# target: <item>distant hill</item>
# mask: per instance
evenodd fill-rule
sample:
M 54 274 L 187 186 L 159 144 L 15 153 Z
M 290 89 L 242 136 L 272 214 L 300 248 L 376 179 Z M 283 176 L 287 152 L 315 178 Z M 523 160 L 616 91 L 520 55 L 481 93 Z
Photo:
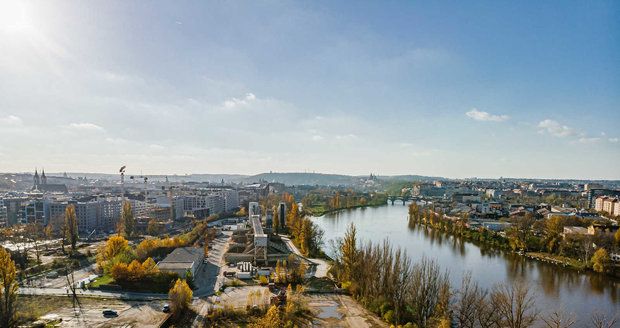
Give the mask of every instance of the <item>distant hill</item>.
M 334 174 L 308 173 L 264 173 L 244 178 L 244 182 L 257 182 L 262 181 L 282 183 L 286 185 L 324 185 L 328 186 L 347 185 L 353 184 L 358 181 L 359 181 L 360 177 Z

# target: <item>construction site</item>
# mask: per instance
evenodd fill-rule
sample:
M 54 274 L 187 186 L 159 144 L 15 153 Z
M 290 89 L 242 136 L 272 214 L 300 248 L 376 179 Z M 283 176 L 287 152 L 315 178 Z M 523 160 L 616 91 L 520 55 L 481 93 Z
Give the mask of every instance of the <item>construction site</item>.
M 232 235 L 232 239 L 228 249 L 224 256 L 225 262 L 230 263 L 250 262 L 255 266 L 275 266 L 278 260 L 288 260 L 292 254 L 297 260 L 306 262 L 307 266 L 312 266 L 313 263 L 293 250 L 291 245 L 284 240 L 283 236 L 273 233 L 271 221 L 272 219 L 271 215 L 262 215 L 257 203 L 252 202 L 249 207 L 247 224 L 239 225 Z M 282 203 L 279 210 L 285 211 Z

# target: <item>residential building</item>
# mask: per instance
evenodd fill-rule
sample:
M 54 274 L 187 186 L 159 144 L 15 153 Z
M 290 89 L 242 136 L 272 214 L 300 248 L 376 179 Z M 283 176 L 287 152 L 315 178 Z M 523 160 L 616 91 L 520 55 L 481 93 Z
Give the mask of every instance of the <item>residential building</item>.
M 3 200 L 0 199 L 0 227 L 7 227 L 8 225 L 8 210 L 6 206 L 4 206 L 4 204 Z

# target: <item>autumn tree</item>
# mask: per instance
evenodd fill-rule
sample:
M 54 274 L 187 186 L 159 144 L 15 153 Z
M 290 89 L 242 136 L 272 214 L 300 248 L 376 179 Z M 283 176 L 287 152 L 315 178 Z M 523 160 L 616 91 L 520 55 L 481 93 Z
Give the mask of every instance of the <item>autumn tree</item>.
M 267 312 L 264 317 L 259 320 L 258 322 L 248 325 L 249 328 L 279 328 L 284 326 L 284 324 L 280 311 L 276 305 L 272 305 Z
M 592 259 L 593 270 L 597 272 L 602 273 L 607 272 L 611 259 L 607 251 L 603 248 L 599 248 L 593 255 L 591 261 Z
M 279 228 L 280 223 L 279 220 L 280 220 L 279 215 L 279 211 L 278 211 L 274 209 L 273 222 L 272 221 L 273 231 L 277 234 L 279 231 L 280 226 Z
M 157 220 L 153 219 L 150 219 L 147 226 L 147 234 L 151 235 L 152 236 L 157 236 L 161 233 L 161 229 L 159 224 L 158 224 Z
M 18 284 L 16 280 L 16 270 L 15 263 L 11 258 L 10 254 L 2 247 L 0 247 L 0 326 L 4 328 L 14 327 L 16 324 L 15 320 L 16 310 L 16 303 L 18 287 Z
M 72 203 L 66 207 L 65 214 L 65 218 L 64 231 L 66 238 L 70 244 L 72 251 L 76 251 L 76 245 L 79 237 L 78 234 L 78 228 L 76 215 L 75 211 L 75 207 Z
M 342 255 L 343 271 L 343 281 L 348 282 L 352 281 L 354 278 L 359 260 L 357 246 L 357 236 L 355 224 L 351 223 L 345 234 L 343 242 L 341 251 Z
M 97 263 L 100 270 L 106 270 L 110 268 L 114 261 L 118 256 L 124 253 L 129 253 L 130 249 L 128 245 L 128 241 L 123 237 L 118 235 L 114 235 L 109 238 L 104 246 L 99 251 L 97 257 Z
M 177 279 L 173 287 L 169 291 L 169 296 L 171 308 L 173 314 L 178 315 L 188 308 L 192 299 L 193 293 L 190 287 L 185 280 Z
M 121 217 L 119 221 L 118 230 L 118 234 L 123 235 L 127 238 L 132 237 L 135 231 L 135 221 L 132 210 L 131 203 L 128 201 L 124 201 L 121 213 Z

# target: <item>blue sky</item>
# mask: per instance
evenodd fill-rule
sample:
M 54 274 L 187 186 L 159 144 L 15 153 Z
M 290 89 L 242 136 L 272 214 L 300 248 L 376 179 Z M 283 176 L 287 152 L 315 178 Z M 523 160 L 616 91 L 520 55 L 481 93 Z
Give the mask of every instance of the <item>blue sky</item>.
M 613 1 L 521 1 L 517 2 L 433 1 L 347 2 L 123 1 L 0 1 L 0 142 L 0 171 L 25 171 L 44 166 L 47 171 L 115 172 L 122 163 L 131 171 L 151 174 L 192 173 L 256 173 L 268 171 L 309 171 L 352 174 L 416 174 L 453 177 L 539 177 L 620 179 L 620 130 L 620 5 Z

